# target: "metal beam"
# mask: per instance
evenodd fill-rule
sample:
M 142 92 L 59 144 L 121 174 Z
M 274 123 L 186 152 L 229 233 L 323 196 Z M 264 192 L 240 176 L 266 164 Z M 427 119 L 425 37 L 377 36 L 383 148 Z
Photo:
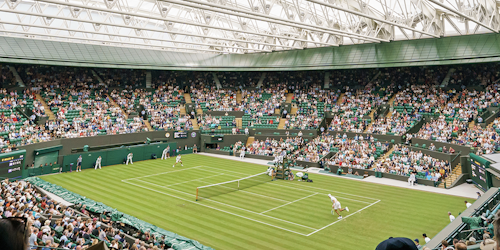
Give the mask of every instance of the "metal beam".
M 113 34 L 91 31 L 74 29 L 57 27 L 49 27 L 41 25 L 20 23 L 9 22 L 0 20 L 0 24 L 16 25 L 21 26 L 25 26 L 45 29 L 49 28 L 51 29 L 71 32 L 80 33 L 85 33 L 97 35 L 110 36 L 147 40 L 163 42 L 178 43 L 195 45 L 206 46 L 221 47 L 233 49 L 254 50 L 264 52 L 273 52 L 270 50 L 258 49 L 239 47 L 230 46 L 224 45 L 210 44 L 206 44 L 193 42 L 179 41 L 163 39 L 132 36 L 117 34 Z M 63 38 L 72 39 L 70 38 L 86 39 L 72 36 L 68 36 Z M 46 34 L 44 34 L 30 33 L 34 35 L 45 36 L 50 36 Z M 4 29 L 3 32 L 15 32 L 13 31 Z M 168 47 L 175 48 L 175 47 L 159 45 L 154 46 L 162 46 L 166 48 Z M 153 45 L 147 44 L 143 44 L 142 45 L 148 47 Z M 113 40 L 109 40 L 109 42 L 112 42 L 117 43 Z M 132 44 L 141 45 L 140 44 L 134 43 Z M 221 52 L 215 50 L 213 52 Z M 190 47 L 185 49 L 191 49 Z M 205 49 L 199 49 L 202 50 L 207 50 Z
M 484 27 L 489 30 L 493 32 L 498 33 L 498 30 L 496 30 L 488 25 L 482 23 L 474 18 L 468 16 L 445 5 L 435 0 L 426 0 L 439 6 L 455 14 L 456 15 L 460 16 L 477 24 Z
M 113 23 L 107 23 L 98 21 L 77 19 L 78 18 L 65 17 L 32 12 L 21 11 L 9 9 L 1 9 L 0 12 L 6 12 L 25 15 L 32 16 L 46 17 L 57 19 L 67 20 L 71 21 L 88 23 L 93 24 L 98 24 L 102 25 L 119 27 L 123 28 L 132 29 L 137 29 L 155 32 L 163 33 L 167 33 L 188 36 L 207 38 L 217 40 L 221 40 L 237 42 L 255 44 L 259 44 L 267 46 L 275 46 L 265 43 L 248 41 L 235 39 L 227 38 L 212 37 L 198 34 L 194 34 L 181 32 L 169 31 L 147 28 L 139 27 L 135 27 Z M 276 47 L 284 47 L 288 48 L 297 49 L 295 47 L 283 45 L 276 45 Z M 49 28 L 50 26 L 45 27 Z
M 305 0 L 307 1 L 325 6 L 336 9 L 342 11 L 360 16 L 374 20 L 385 23 L 391 25 L 410 30 L 423 34 L 437 38 L 441 36 L 430 33 L 423 31 L 418 30 L 411 27 L 410 27 L 393 22 L 382 19 L 372 16 L 356 11 L 355 11 L 341 7 L 324 2 L 322 2 L 315 0 Z
M 151 15 L 147 15 L 136 13 L 131 13 L 129 12 L 97 7 L 81 4 L 72 3 L 68 2 L 63 2 L 52 0 L 37 0 L 35 1 L 67 6 L 76 7 L 80 8 L 117 14 L 144 18 L 161 21 L 183 24 L 206 28 L 223 30 L 233 32 L 243 33 L 255 35 L 259 36 L 280 38 L 285 39 L 306 42 L 310 42 L 312 41 L 297 38 L 281 36 L 273 34 L 264 34 L 247 30 L 240 29 L 240 30 L 223 27 L 217 27 L 201 23 L 196 23 L 184 21 L 177 19 L 165 18 Z M 332 46 L 339 46 L 334 44 L 319 42 L 312 42 L 319 45 Z M 272 44 L 272 46 L 283 47 L 280 45 L 276 45 Z
M 335 35 L 339 35 L 355 39 L 368 41 L 375 42 L 390 42 L 389 40 L 372 37 L 350 32 L 313 25 L 298 22 L 270 16 L 259 13 L 246 11 L 244 10 L 221 5 L 211 3 L 207 2 L 201 2 L 194 0 L 185 0 L 181 1 L 177 0 L 159 0 L 159 1 L 171 3 L 190 7 L 198 9 L 202 9 L 226 14 L 251 19 L 283 25 L 303 29 L 315 31 L 323 33 L 327 33 Z

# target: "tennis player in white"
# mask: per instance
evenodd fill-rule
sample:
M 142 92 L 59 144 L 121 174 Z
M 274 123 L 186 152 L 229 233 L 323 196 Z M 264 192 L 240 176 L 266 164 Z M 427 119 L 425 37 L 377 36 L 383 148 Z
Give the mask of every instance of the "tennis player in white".
M 340 203 L 335 197 L 330 194 L 328 194 L 328 196 L 331 200 L 333 204 L 332 205 L 332 210 L 331 212 L 333 216 L 333 211 L 334 211 L 339 215 L 338 219 L 342 219 L 342 215 L 341 217 L 340 212 L 345 211 L 349 212 L 349 211 L 348 207 L 342 208 Z
M 181 155 L 179 155 L 181 154 L 177 155 L 176 159 L 176 163 L 172 166 L 174 167 L 179 163 L 180 163 L 182 167 L 183 165 L 181 158 Z

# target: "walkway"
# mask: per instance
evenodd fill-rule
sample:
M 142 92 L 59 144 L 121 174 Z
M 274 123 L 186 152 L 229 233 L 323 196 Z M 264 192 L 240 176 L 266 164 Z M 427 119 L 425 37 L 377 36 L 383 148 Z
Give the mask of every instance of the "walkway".
M 298 171 L 309 172 L 324 175 L 330 176 L 333 178 L 345 178 L 356 181 L 361 181 L 379 184 L 416 190 L 436 193 L 457 196 L 476 199 L 477 197 L 476 193 L 478 190 L 476 187 L 470 184 L 463 184 L 456 187 L 450 189 L 446 189 L 435 187 L 420 185 L 412 186 L 408 186 L 408 183 L 406 181 L 402 181 L 385 178 L 377 178 L 373 176 L 370 176 L 364 179 L 358 179 L 330 174 L 323 173 L 319 173 L 320 168 L 308 168 L 310 169 L 299 170 L 295 170 Z M 262 160 L 250 158 L 240 159 L 238 157 L 222 155 L 205 153 L 200 153 L 200 154 L 208 156 L 232 160 L 269 166 L 268 164 L 269 160 Z
M 40 94 L 36 93 L 38 94 L 35 94 L 36 100 L 38 100 L 43 107 L 46 114 L 49 118 L 47 118 L 51 121 L 54 121 L 55 119 L 55 115 L 51 110 L 50 108 Z

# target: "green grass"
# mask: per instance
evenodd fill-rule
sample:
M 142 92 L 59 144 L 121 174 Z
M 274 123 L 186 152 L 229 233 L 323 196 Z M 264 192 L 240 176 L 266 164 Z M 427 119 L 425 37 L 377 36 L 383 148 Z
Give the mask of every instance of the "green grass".
M 111 166 L 98 170 L 90 169 L 79 172 L 42 176 L 41 178 L 77 193 L 175 233 L 198 241 L 204 245 L 220 249 L 374 249 L 377 244 L 390 236 L 397 237 L 420 238 L 423 232 L 432 237 L 449 223 L 447 212 L 451 211 L 455 215 L 464 210 L 463 198 L 363 182 L 314 174 L 309 174 L 314 183 L 280 180 L 259 185 L 240 191 L 219 195 L 207 200 L 195 201 L 195 187 L 237 179 L 266 171 L 266 166 L 246 163 L 199 155 L 184 155 L 184 167 L 178 166 L 172 168 L 175 159 L 141 161 L 128 166 L 122 165 Z M 331 204 L 328 193 L 337 197 L 342 205 L 350 207 L 350 212 L 343 212 L 344 219 L 339 221 L 336 216 L 331 215 Z M 205 191 L 199 190 L 202 197 Z

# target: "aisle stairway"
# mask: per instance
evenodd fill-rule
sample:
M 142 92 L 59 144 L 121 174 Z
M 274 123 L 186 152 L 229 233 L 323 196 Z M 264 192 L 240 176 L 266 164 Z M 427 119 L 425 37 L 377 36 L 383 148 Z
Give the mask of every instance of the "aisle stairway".
M 248 137 L 246 144 L 246 146 L 250 145 L 251 144 L 255 141 L 255 137 L 253 136 L 249 136 L 251 137 Z
M 392 147 L 381 157 L 379 158 L 384 159 L 385 159 L 389 157 L 394 150 L 394 147 Z
M 292 115 L 296 115 L 298 110 L 298 108 L 296 104 L 294 104 L 296 103 L 292 104 L 292 106 L 290 114 Z
M 191 95 L 188 93 L 184 93 L 184 98 L 187 104 L 188 103 L 192 103 Z
M 93 68 L 91 71 L 94 77 L 98 79 L 97 80 L 100 82 L 98 83 L 104 83 L 102 79 L 96 72 Z
M 453 182 L 462 174 L 462 167 L 460 162 L 452 171 L 452 173 L 443 181 L 442 181 L 438 187 L 443 188 L 445 188 L 445 184 L 446 182 L 446 187 L 450 187 Z
M 337 100 L 337 103 L 335 104 L 340 105 L 342 101 L 342 100 L 345 95 L 345 93 L 341 93 L 341 94 Z
M 236 97 L 236 99 L 237 103 L 241 103 L 242 101 L 242 94 L 240 90 L 238 90 Z
M 265 80 L 267 73 L 268 72 L 263 72 L 261 75 L 257 84 L 257 88 L 262 88 L 264 80 Z
M 218 78 L 217 74 L 214 72 L 212 74 L 214 81 L 216 84 L 216 86 L 218 90 L 222 88 L 222 87 Z
M 367 133 L 368 129 L 371 128 L 372 124 L 374 121 L 374 114 L 376 110 L 377 109 L 373 109 L 370 113 L 369 115 L 371 120 L 370 124 L 367 126 L 364 132 L 365 133 Z
M 242 129 L 242 118 L 235 118 L 236 126 L 237 128 Z
M 36 98 L 44 107 L 45 112 L 47 116 L 48 116 L 51 121 L 55 120 L 55 116 L 53 112 L 52 112 L 50 108 L 41 96 L 40 94 L 35 94 Z
M 119 108 L 124 115 L 125 119 L 128 119 L 128 114 L 125 112 L 124 111 L 121 107 L 122 106 L 119 106 L 107 93 L 106 95 L 110 101 L 110 104 L 115 107 Z
M 469 123 L 469 128 L 473 128 L 475 125 L 475 121 L 474 120 Z
M 396 97 L 397 93 L 396 93 L 388 100 L 387 105 L 388 103 L 390 107 L 393 107 L 393 103 Z M 390 111 L 390 109 L 386 116 L 388 118 L 392 117 L 392 112 L 394 111 Z
M 190 119 L 193 125 L 193 129 L 195 130 L 199 130 L 199 123 L 198 125 L 197 119 Z
M 283 118 L 281 118 L 278 126 L 278 129 L 285 129 L 285 124 L 287 119 Z
M 181 104 L 179 104 L 180 112 L 180 116 L 185 116 L 186 114 L 186 112 L 185 105 Z
M 328 71 L 325 73 L 324 80 L 324 89 L 329 89 L 330 85 L 329 82 L 330 84 L 330 77 L 331 73 L 332 72 Z
M 455 68 L 450 68 L 447 74 L 443 80 L 440 86 L 441 87 L 446 87 L 449 83 L 449 81 L 451 77 L 456 70 Z
M 152 87 L 152 74 L 150 70 L 146 71 L 146 88 L 148 88 L 148 89 Z
M 15 67 L 11 66 L 9 66 L 10 71 L 11 71 L 14 76 L 19 87 L 25 87 L 25 85 L 22 79 L 18 73 Z
M 293 93 L 288 93 L 286 97 L 286 99 L 285 103 L 291 103 L 294 95 Z
M 143 119 L 144 123 L 148 129 L 148 131 L 153 131 L 154 130 L 150 124 L 148 120 L 144 120 Z

